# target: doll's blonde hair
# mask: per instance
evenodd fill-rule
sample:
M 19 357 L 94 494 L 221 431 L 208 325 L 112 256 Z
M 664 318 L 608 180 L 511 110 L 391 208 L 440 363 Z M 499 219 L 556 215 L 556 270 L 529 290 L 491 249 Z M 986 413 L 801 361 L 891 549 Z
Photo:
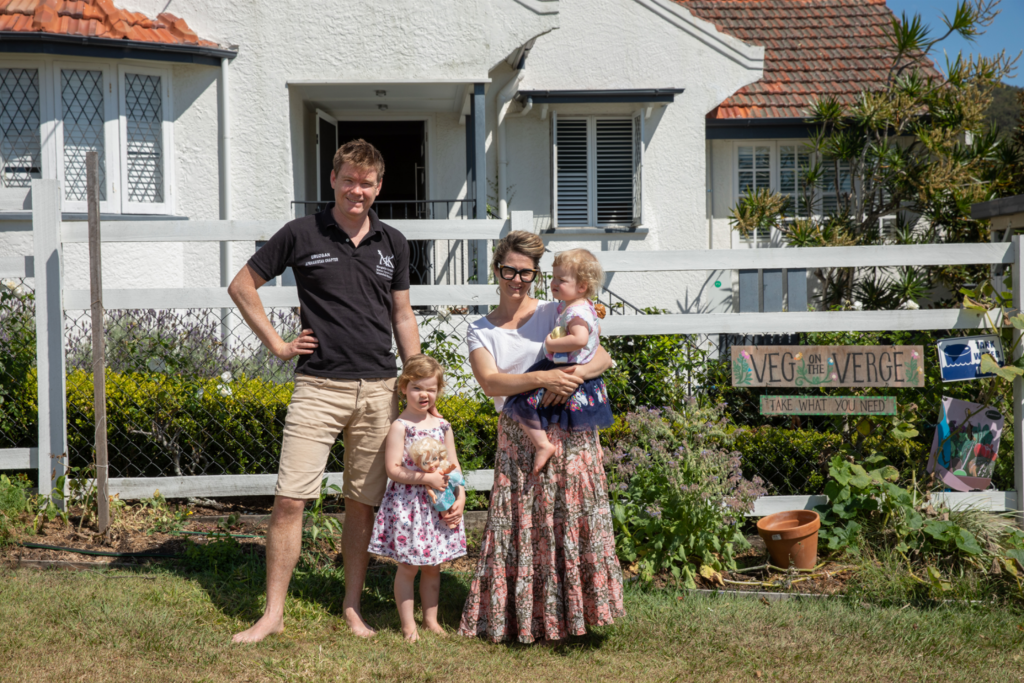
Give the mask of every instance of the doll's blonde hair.
M 586 249 L 573 249 L 557 253 L 554 258 L 553 265 L 567 270 L 575 279 L 577 283 L 585 284 L 587 288 L 584 297 L 590 299 L 596 296 L 599 287 L 604 283 L 604 270 L 594 255 Z
M 447 446 L 443 443 L 431 437 L 425 437 L 416 441 L 410 446 L 409 451 L 410 457 L 419 468 L 425 470 L 424 461 L 428 461 L 437 458 L 441 464 L 447 462 L 448 458 Z
M 433 358 L 425 354 L 417 354 L 408 358 L 403 365 L 402 372 L 396 383 L 396 391 L 404 393 L 409 383 L 413 381 L 433 377 L 437 379 L 439 396 L 444 386 L 444 368 Z

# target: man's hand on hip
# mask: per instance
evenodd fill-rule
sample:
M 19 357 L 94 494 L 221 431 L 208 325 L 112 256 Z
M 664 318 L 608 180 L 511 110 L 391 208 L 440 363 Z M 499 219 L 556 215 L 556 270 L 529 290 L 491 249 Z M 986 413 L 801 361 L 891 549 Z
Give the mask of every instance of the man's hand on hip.
M 309 329 L 303 329 L 297 338 L 290 342 L 284 343 L 274 351 L 275 355 L 283 361 L 289 360 L 298 355 L 311 355 L 318 346 L 318 341 L 313 335 L 313 330 Z

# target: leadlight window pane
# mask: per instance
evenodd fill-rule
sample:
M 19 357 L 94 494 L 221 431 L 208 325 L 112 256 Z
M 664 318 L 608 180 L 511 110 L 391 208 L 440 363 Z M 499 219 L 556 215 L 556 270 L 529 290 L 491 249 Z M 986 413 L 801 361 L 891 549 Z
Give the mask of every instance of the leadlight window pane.
M 32 178 L 40 178 L 40 110 L 38 69 L 0 69 L 0 187 L 29 187 Z
M 104 125 L 103 71 L 79 70 L 61 70 L 65 199 L 80 201 L 87 201 L 86 152 L 95 151 L 99 153 L 99 188 L 100 200 L 106 200 Z
M 157 76 L 134 74 L 125 74 L 125 91 L 127 158 L 127 192 L 129 201 L 144 203 L 160 203 L 164 201 L 162 120 L 163 112 L 161 89 L 161 78 Z

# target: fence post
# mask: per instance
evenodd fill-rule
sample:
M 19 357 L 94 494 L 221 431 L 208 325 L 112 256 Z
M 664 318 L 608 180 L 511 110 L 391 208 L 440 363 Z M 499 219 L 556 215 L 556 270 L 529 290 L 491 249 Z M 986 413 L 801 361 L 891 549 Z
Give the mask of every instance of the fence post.
M 1016 377 L 1013 382 L 1013 387 L 1014 473 L 1015 505 L 1018 514 L 1017 523 L 1024 528 L 1024 489 L 1024 379 Z M 1012 251 L 1014 258 L 1012 266 L 1013 306 L 1019 312 L 1024 306 L 1024 235 L 1013 235 L 1013 246 Z M 1019 360 L 1024 354 L 1022 331 L 1013 327 L 1014 341 L 1016 345 L 1014 353 L 1014 361 Z
M 38 488 L 41 495 L 50 495 L 55 481 L 64 474 L 67 451 L 66 422 L 66 389 L 62 289 L 61 207 L 60 187 L 58 181 L 50 179 L 32 180 L 33 227 L 36 293 L 36 337 L 38 421 Z

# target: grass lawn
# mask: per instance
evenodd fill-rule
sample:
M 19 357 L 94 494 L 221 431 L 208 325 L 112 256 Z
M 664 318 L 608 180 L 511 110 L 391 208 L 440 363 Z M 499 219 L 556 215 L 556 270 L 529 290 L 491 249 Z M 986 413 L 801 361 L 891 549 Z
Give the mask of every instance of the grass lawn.
M 229 637 L 255 619 L 262 608 L 263 564 L 212 548 L 189 567 L 99 573 L 0 569 L 0 679 L 7 681 L 281 681 L 320 680 L 487 681 L 507 683 L 514 681 L 834 681 L 1021 681 L 1024 669 L 1024 616 L 1014 610 L 957 604 L 932 607 L 879 607 L 848 599 L 806 600 L 763 604 L 755 600 L 685 596 L 669 590 L 627 589 L 627 619 L 559 645 L 499 645 L 452 635 L 443 639 L 421 631 L 422 641 L 411 646 L 402 640 L 391 593 L 392 572 L 386 567 L 373 567 L 364 595 L 364 615 L 383 632 L 369 642 L 347 634 L 340 616 L 341 570 L 333 567 L 296 573 L 286 613 L 286 633 L 254 646 L 231 646 Z M 442 583 L 441 621 L 454 631 L 467 590 L 467 575 L 445 574 Z

